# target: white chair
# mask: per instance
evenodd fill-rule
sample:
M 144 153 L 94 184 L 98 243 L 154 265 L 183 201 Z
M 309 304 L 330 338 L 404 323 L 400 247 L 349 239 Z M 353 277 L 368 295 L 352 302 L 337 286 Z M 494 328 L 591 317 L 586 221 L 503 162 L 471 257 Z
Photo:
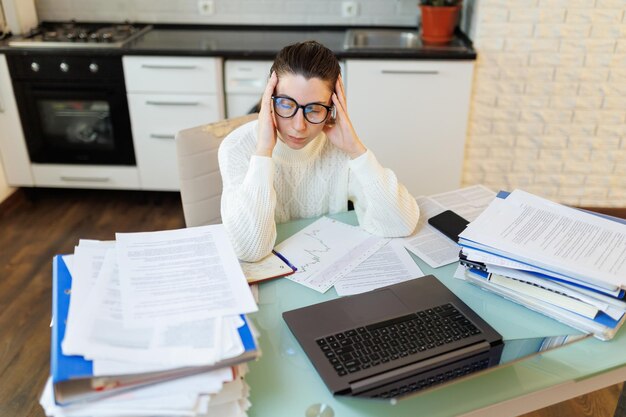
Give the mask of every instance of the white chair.
M 259 114 L 248 115 L 199 126 L 179 131 L 176 136 L 176 146 L 179 171 L 180 191 L 186 226 L 190 227 L 202 225 L 221 223 L 220 207 L 222 187 L 222 183 L 219 168 L 217 154 L 220 143 L 230 132 L 241 125 L 257 118 Z

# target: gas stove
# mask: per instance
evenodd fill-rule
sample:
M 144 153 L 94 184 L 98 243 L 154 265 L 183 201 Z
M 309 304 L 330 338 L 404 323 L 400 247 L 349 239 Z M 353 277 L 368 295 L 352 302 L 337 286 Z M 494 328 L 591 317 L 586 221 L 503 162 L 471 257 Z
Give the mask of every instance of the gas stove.
M 14 39 L 9 41 L 9 46 L 13 47 L 44 48 L 110 48 L 121 47 L 128 42 L 142 35 L 151 29 L 151 25 L 145 25 L 125 23 L 79 23 L 73 22 L 45 22 L 22 37 Z

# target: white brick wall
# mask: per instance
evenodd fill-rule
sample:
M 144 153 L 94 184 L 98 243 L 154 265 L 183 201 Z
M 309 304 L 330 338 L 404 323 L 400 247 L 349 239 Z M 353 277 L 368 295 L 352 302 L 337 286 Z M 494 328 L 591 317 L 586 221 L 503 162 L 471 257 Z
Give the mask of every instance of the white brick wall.
M 476 68 L 463 181 L 465 185 L 481 182 L 495 189 L 509 189 L 520 188 L 566 204 L 602 207 L 626 207 L 626 0 L 526 0 L 520 1 L 482 0 L 476 3 L 474 38 L 479 57 Z

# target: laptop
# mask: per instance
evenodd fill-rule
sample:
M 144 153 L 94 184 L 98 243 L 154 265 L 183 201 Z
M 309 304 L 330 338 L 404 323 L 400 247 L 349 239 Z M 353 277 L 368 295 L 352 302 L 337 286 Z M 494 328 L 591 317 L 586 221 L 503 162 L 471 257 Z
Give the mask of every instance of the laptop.
M 285 312 L 283 318 L 330 391 L 336 395 L 382 398 L 398 398 L 499 364 L 504 344 L 501 335 L 474 312 L 434 276 L 429 275 L 360 294 L 336 299 Z

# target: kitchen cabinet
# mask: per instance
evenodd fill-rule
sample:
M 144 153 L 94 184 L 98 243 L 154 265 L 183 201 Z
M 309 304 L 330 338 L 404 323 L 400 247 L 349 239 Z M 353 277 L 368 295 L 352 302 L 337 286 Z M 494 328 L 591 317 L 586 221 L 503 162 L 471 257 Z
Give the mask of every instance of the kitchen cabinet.
M 12 186 L 33 186 L 34 182 L 31 170 L 29 157 L 25 142 L 20 119 L 8 70 L 6 58 L 4 54 L 0 54 L 0 155 L 7 183 Z
M 31 166 L 35 186 L 67 188 L 110 189 L 140 189 L 139 177 L 136 168 L 128 166 L 94 165 L 56 164 L 48 164 L 32 163 Z
M 179 191 L 178 170 L 174 140 L 176 133 L 180 130 L 224 119 L 222 64 L 222 58 L 212 57 L 124 56 L 123 60 L 124 72 L 137 165 L 142 189 L 148 190 Z
M 226 117 L 231 118 L 248 114 L 254 106 L 256 106 L 261 98 L 267 82 L 273 61 L 230 60 L 224 61 L 224 85 L 226 101 Z
M 461 184 L 461 178 L 473 72 L 473 61 L 381 60 L 369 60 L 347 59 L 346 64 L 346 84 L 349 115 L 359 136 L 366 146 L 373 151 L 382 165 L 393 170 L 401 181 L 414 196 L 425 195 L 457 189 Z

